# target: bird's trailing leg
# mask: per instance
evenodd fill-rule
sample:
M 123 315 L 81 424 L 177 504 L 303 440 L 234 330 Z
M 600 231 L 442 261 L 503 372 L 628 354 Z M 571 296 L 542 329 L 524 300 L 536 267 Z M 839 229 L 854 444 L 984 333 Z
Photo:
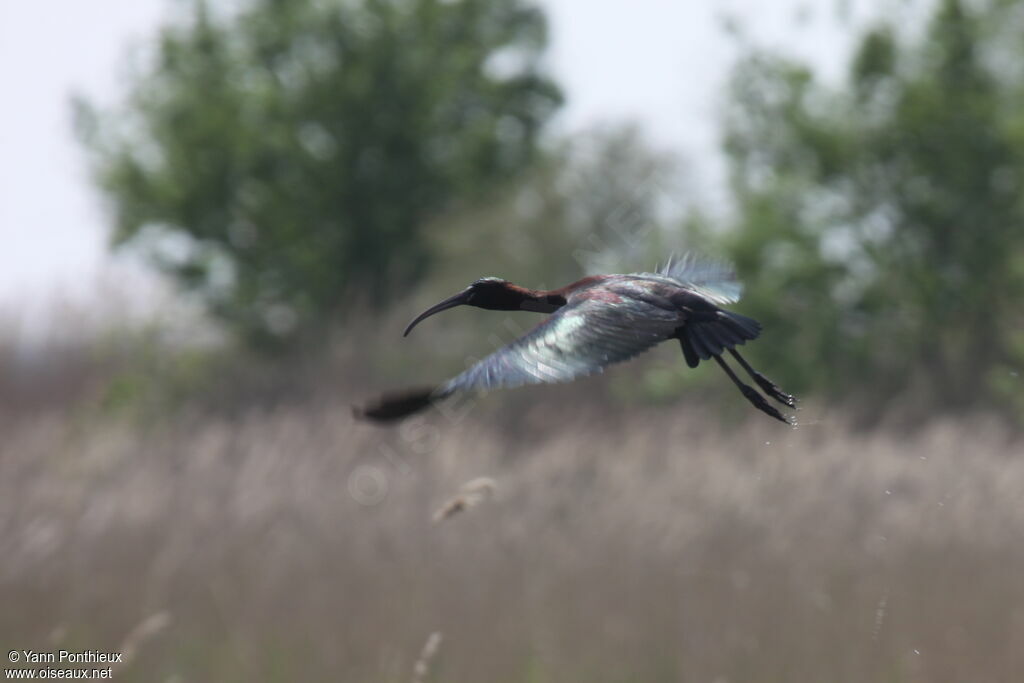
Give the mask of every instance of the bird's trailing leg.
M 785 405 L 790 407 L 794 407 L 796 403 L 796 399 L 783 391 L 775 384 L 762 374 L 750 366 L 748 362 L 734 349 L 730 348 L 729 351 L 734 358 L 739 362 L 744 369 L 755 381 L 758 385 L 768 396 Z
M 791 424 L 790 420 L 784 416 L 759 393 L 753 388 L 741 381 L 732 370 L 719 355 L 713 355 L 714 359 L 741 391 L 746 398 L 758 409 L 772 417 L 788 424 Z

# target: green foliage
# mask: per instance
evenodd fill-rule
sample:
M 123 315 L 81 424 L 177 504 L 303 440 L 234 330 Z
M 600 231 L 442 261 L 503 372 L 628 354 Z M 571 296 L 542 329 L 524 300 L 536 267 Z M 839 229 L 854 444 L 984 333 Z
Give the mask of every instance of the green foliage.
M 922 37 L 908 38 L 891 25 L 874 28 L 861 37 L 846 84 L 833 88 L 816 81 L 809 67 L 756 51 L 736 71 L 727 123 L 727 144 L 738 216 L 725 242 L 748 284 L 747 309 L 771 327 L 773 340 L 762 351 L 798 390 L 869 388 L 873 396 L 891 396 L 912 384 L 931 393 L 929 404 L 958 408 L 1007 384 L 993 380 L 1024 360 L 1018 332 L 1024 321 L 1024 208 L 1020 187 L 1024 172 L 1024 88 L 1019 64 L 1024 64 L 1020 4 L 993 2 L 967 5 L 955 0 L 942 0 Z
M 139 245 L 186 289 L 200 296 L 212 312 L 251 342 L 278 344 L 324 327 L 361 298 L 383 302 L 426 272 L 430 257 L 424 225 L 455 202 L 471 202 L 532 163 L 540 130 L 562 99 L 538 63 L 547 39 L 543 15 L 524 0 L 250 0 L 236 13 L 220 15 L 204 0 L 192 0 L 187 17 L 163 29 L 150 64 L 132 80 L 127 111 L 102 115 L 85 102 L 78 105 L 80 135 L 93 153 L 96 176 L 111 200 L 116 220 L 114 243 Z

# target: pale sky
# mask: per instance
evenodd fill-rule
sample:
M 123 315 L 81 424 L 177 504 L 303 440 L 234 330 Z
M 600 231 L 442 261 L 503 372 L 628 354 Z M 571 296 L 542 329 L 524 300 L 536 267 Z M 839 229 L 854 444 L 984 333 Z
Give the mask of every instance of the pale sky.
M 121 91 L 124 57 L 129 46 L 143 44 L 175 4 L 174 0 L 38 0 L 0 2 L 0 80 L 5 96 L 0 121 L 0 310 L 32 318 L 58 298 L 86 304 L 99 299 L 101 291 L 155 292 L 151 278 L 130 258 L 109 256 L 106 248 L 107 224 L 99 196 L 90 185 L 82 154 L 71 129 L 70 96 L 77 92 L 104 103 L 114 102 Z M 721 29 L 723 15 L 737 16 L 757 44 L 775 46 L 813 60 L 826 75 L 840 73 L 850 42 L 836 24 L 837 7 L 847 6 L 856 19 L 868 16 L 883 0 L 807 0 L 543 0 L 552 24 L 550 65 L 567 92 L 567 104 L 556 123 L 556 131 L 572 132 L 601 123 L 637 121 L 656 145 L 678 152 L 698 185 L 712 192 L 720 184 L 722 170 L 716 123 L 726 77 L 736 55 L 733 43 Z M 152 295 L 136 294 L 145 302 Z

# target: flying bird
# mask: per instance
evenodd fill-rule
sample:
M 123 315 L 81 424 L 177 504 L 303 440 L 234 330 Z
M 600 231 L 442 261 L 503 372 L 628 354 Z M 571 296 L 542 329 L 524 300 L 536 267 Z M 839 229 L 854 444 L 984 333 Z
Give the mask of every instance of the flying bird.
M 527 384 L 568 382 L 631 358 L 666 340 L 678 340 L 687 365 L 693 369 L 702 361 L 714 360 L 754 407 L 781 422 L 791 422 L 758 391 L 741 380 L 722 356 L 728 352 L 768 397 L 791 408 L 796 401 L 748 363 L 735 348 L 759 336 L 762 326 L 754 319 L 720 307 L 739 301 L 742 289 L 729 265 L 687 257 L 670 261 L 654 273 L 594 275 L 554 290 L 531 290 L 495 277 L 480 278 L 462 291 L 425 310 L 405 328 L 405 337 L 424 319 L 451 308 L 464 305 L 491 310 L 536 312 L 550 315 L 534 329 L 439 386 L 386 395 L 354 411 L 358 417 L 383 422 L 400 419 L 456 393 L 514 387 Z

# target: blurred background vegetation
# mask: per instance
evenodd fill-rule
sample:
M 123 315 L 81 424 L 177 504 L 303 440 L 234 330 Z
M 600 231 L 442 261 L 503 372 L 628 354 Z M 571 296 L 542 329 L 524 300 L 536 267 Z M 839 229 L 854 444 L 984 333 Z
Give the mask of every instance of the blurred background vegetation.
M 115 202 L 115 243 L 146 241 L 155 261 L 185 288 L 199 293 L 209 310 L 252 344 L 289 343 L 309 332 L 320 332 L 361 298 L 386 306 L 397 292 L 418 281 L 431 266 L 426 224 L 446 207 L 478 200 L 497 184 L 517 176 L 538 156 L 537 134 L 561 101 L 559 90 L 538 68 L 547 33 L 540 11 L 517 0 L 442 2 L 436 0 L 314 3 L 266 0 L 222 14 L 210 2 L 192 2 L 189 17 L 162 30 L 153 64 L 138 76 L 125 115 L 102 118 L 84 102 L 78 111 L 81 133 L 95 153 L 98 180 Z
M 59 333 L 27 354 L 0 339 L 0 641 L 17 648 L 76 647 L 108 650 L 157 622 L 165 631 L 119 674 L 125 680 L 407 680 L 422 643 L 434 629 L 447 635 L 427 681 L 1013 681 L 1024 666 L 1023 521 L 1024 383 L 1024 1 L 934 0 L 913 26 L 881 16 L 857 38 L 844 78 L 826 81 L 812 65 L 730 34 L 742 53 L 720 110 L 728 182 L 723 203 L 700 194 L 685 160 L 659 149 L 626 122 L 565 135 L 552 126 L 564 96 L 545 63 L 546 15 L 528 0 L 183 0 L 134 66 L 124 102 L 75 101 L 76 130 L 110 210 L 112 248 L 140 253 L 173 284 L 184 310 L 140 324 L 87 311 L 62 312 Z M 747 289 L 737 308 L 766 325 L 749 359 L 802 400 L 799 430 L 789 431 L 751 410 L 715 368 L 691 371 L 668 345 L 621 369 L 569 385 L 518 390 L 384 431 L 351 420 L 348 407 L 388 388 L 438 381 L 534 325 L 534 318 L 455 310 L 402 343 L 401 327 L 418 311 L 487 274 L 535 287 L 558 287 L 587 273 L 644 271 L 685 249 L 731 259 Z M 442 525 L 430 525 L 431 512 L 465 481 L 486 474 L 499 482 L 495 500 Z
M 939 1 L 924 27 L 896 27 L 882 17 L 860 40 L 843 83 L 822 84 L 812 66 L 748 45 L 725 102 L 724 144 L 730 175 L 728 208 L 716 212 L 685 192 L 677 160 L 657 152 L 630 128 L 606 129 L 564 140 L 543 133 L 562 97 L 544 68 L 545 22 L 539 8 L 518 0 L 322 2 L 255 0 L 228 11 L 198 0 L 160 34 L 151 63 L 138 71 L 127 104 L 113 110 L 80 100 L 78 127 L 115 218 L 114 245 L 135 244 L 220 321 L 236 343 L 266 351 L 314 350 L 336 335 L 346 336 L 409 298 L 426 301 L 479 275 L 496 274 L 531 285 L 557 286 L 593 269 L 649 269 L 672 249 L 694 249 L 734 259 L 748 290 L 741 309 L 766 323 L 766 338 L 753 353 L 782 383 L 800 394 L 839 398 L 875 415 L 896 398 L 925 410 L 999 409 L 1018 417 L 1024 408 L 1014 369 L 1024 361 L 1024 207 L 1019 189 L 1024 166 L 1024 91 L 1021 82 L 1020 5 L 1012 2 Z
M 774 55 L 752 54 L 735 73 L 728 114 L 726 148 L 730 157 L 736 216 L 723 240 L 750 282 L 750 306 L 772 329 L 784 327 L 765 350 L 773 364 L 786 367 L 795 388 L 828 391 L 856 390 L 869 403 L 915 388 L 930 407 L 957 411 L 979 400 L 992 403 L 1020 399 L 1020 391 L 1006 378 L 1024 359 L 1024 310 L 1019 304 L 1024 285 L 1024 222 L 1022 197 L 1024 98 L 1020 75 L 1022 13 L 1019 3 L 941 1 L 921 33 L 882 22 L 860 38 L 846 83 L 835 89 L 817 84 L 811 68 Z

